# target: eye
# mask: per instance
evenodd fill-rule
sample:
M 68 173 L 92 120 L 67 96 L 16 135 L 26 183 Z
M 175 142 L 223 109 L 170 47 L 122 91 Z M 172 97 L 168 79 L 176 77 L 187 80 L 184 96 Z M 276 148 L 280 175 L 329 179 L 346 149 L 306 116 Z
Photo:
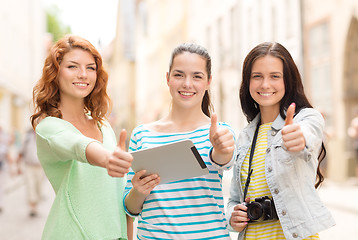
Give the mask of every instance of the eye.
M 71 68 L 76 68 L 76 66 L 74 65 L 69 65 L 68 68 L 73 69 Z
M 194 79 L 200 80 L 204 78 L 200 75 L 194 75 Z
M 174 76 L 175 77 L 182 77 L 183 75 L 179 73 L 175 73 Z
M 275 79 L 280 79 L 282 77 L 279 75 L 273 75 L 272 77 Z
M 252 77 L 254 79 L 260 79 L 261 77 L 261 75 L 259 74 L 253 74 Z
M 91 66 L 86 68 L 94 71 L 97 70 L 95 69 L 97 68 Z

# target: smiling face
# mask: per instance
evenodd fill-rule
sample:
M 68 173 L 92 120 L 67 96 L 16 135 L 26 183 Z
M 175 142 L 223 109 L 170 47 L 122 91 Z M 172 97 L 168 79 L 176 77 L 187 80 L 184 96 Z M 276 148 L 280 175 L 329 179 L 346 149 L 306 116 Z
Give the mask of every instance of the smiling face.
M 173 104 L 173 108 L 177 107 L 189 109 L 194 108 L 198 108 L 201 113 L 201 105 L 205 91 L 209 89 L 211 79 L 212 78 L 208 79 L 208 74 L 206 68 L 206 60 L 199 55 L 194 53 L 187 52 L 184 52 L 174 57 L 173 64 L 172 65 L 171 70 L 167 75 L 167 83 L 169 87 L 172 98 Z
M 82 100 L 91 93 L 96 83 L 97 76 L 95 59 L 90 52 L 83 50 L 79 48 L 75 48 L 65 54 L 60 64 L 58 79 L 60 92 L 61 102 L 66 98 L 76 99 L 80 99 Z
M 285 93 L 285 89 L 283 73 L 283 65 L 282 61 L 278 58 L 268 55 L 263 57 L 259 58 L 253 63 L 252 68 L 250 79 L 250 83 L 249 90 L 252 97 L 259 105 L 261 112 L 269 112 L 274 115 L 278 116 L 280 109 L 280 100 L 284 97 Z

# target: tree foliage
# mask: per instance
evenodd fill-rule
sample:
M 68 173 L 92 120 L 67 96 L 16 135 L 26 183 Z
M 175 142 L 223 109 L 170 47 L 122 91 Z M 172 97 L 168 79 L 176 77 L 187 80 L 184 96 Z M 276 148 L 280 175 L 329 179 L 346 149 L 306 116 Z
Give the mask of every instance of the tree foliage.
M 55 42 L 61 38 L 65 35 L 71 33 L 71 27 L 67 25 L 62 22 L 60 15 L 60 11 L 58 7 L 54 5 L 53 5 L 46 10 L 47 28 L 47 32 L 51 33 L 53 37 L 53 41 Z

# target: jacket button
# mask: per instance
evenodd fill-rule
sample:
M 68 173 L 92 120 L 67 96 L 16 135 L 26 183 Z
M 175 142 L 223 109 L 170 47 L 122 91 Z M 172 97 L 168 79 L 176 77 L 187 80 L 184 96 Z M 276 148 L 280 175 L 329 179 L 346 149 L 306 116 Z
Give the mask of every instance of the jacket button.
M 270 152 L 270 148 L 267 148 L 266 151 L 268 154 Z
M 272 167 L 268 167 L 268 171 L 271 172 L 272 172 Z
M 275 136 L 277 132 L 276 131 L 272 131 L 271 135 L 274 136 Z
M 298 235 L 297 233 L 293 233 L 292 235 L 295 239 L 296 237 L 297 239 Z
M 274 193 L 277 194 L 279 193 L 279 191 L 276 187 L 276 189 L 274 189 Z
M 286 211 L 284 210 L 280 213 L 284 216 L 286 215 Z

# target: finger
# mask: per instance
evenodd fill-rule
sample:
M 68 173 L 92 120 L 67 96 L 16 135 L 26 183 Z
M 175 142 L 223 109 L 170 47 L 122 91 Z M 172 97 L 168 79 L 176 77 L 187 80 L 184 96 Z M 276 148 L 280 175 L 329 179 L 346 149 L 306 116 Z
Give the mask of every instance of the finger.
M 285 125 L 285 126 L 291 124 L 293 124 L 293 118 L 295 111 L 295 107 L 296 107 L 295 103 L 291 103 L 291 104 L 287 110 L 286 114 Z
M 113 157 L 110 158 L 109 161 L 117 165 L 121 165 L 123 161 L 127 162 L 131 164 L 133 160 L 133 155 L 127 152 L 122 151 L 117 148 L 113 153 Z
M 232 216 L 232 222 L 238 223 L 247 222 L 250 220 L 246 217 L 248 216 Z
M 235 211 L 246 211 L 247 209 L 247 207 L 243 204 L 237 204 L 234 208 Z
M 126 151 L 125 140 L 126 142 L 126 137 L 127 133 L 125 129 L 122 129 L 120 133 L 119 141 L 118 144 L 118 148 L 119 146 L 121 150 Z
M 210 131 L 210 135 L 214 134 L 217 130 L 217 114 L 215 113 L 213 113 L 211 117 L 211 122 Z
M 132 179 L 136 179 L 140 180 L 140 179 L 144 178 L 144 177 L 146 174 L 146 170 L 141 170 L 137 172 L 136 172 Z

